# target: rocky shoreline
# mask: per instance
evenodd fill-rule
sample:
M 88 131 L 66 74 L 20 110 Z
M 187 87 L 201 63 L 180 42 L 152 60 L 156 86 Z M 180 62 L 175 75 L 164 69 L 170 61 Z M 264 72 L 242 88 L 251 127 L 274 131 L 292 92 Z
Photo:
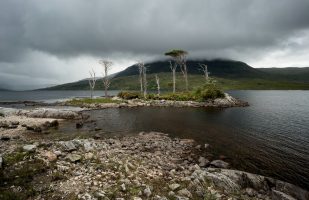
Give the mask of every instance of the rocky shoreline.
M 190 139 L 171 138 L 167 134 L 155 132 L 143 132 L 128 136 L 103 138 L 99 135 L 95 135 L 90 138 L 78 138 L 66 140 L 52 139 L 45 139 L 39 135 L 48 134 L 50 130 L 62 125 L 63 120 L 72 120 L 78 122 L 87 118 L 81 110 L 44 108 L 39 108 L 26 110 L 1 108 L 0 121 L 0 199 L 95 199 L 132 199 L 136 200 L 145 199 L 154 199 L 158 200 L 173 199 L 185 200 L 190 199 L 271 199 L 297 199 L 304 200 L 309 198 L 309 192 L 294 185 L 275 179 L 245 172 L 231 169 L 229 164 L 220 158 L 213 158 L 207 144 L 201 145 Z M 38 137 L 28 137 L 33 133 Z
M 170 138 L 167 134 L 152 132 L 146 133 L 142 132 L 134 136 L 115 138 L 76 139 L 65 141 L 50 141 L 40 140 L 32 141 L 12 139 L 1 143 L 1 175 L 2 183 L 0 187 L 1 195 L 6 195 L 10 197 L 27 195 L 33 199 L 149 199 L 271 199 L 308 199 L 308 192 L 290 184 L 270 178 L 235 170 L 223 169 L 229 167 L 227 163 L 221 160 L 208 161 L 207 156 L 207 144 L 204 146 L 198 145 L 191 139 Z M 16 148 L 6 148 L 12 145 Z

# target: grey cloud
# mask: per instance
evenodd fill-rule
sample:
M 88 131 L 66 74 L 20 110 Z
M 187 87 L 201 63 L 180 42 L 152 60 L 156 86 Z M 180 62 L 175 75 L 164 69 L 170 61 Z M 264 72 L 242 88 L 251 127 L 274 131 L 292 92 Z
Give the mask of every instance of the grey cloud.
M 282 0 L 278 1 L 260 0 L 228 0 L 224 1 L 210 0 L 197 0 L 193 1 L 181 0 L 172 0 L 168 1 L 160 0 L 153 1 L 137 0 L 115 0 L 111 1 L 95 0 L 90 1 L 82 0 L 57 0 L 51 1 L 29 0 L 1 0 L 0 5 L 0 73 L 18 73 L 25 76 L 29 70 L 19 70 L 15 68 L 22 65 L 27 69 L 32 69 L 36 70 L 39 65 L 49 66 L 50 78 L 56 80 L 60 79 L 64 81 L 56 66 L 53 71 L 51 64 L 46 63 L 57 57 L 59 65 L 71 72 L 74 66 L 66 66 L 67 60 L 76 59 L 83 56 L 95 58 L 104 57 L 111 57 L 117 60 L 124 56 L 127 60 L 131 59 L 160 57 L 165 51 L 171 48 L 183 48 L 189 51 L 192 57 L 227 57 L 240 60 L 250 61 L 258 56 L 262 57 L 286 45 L 286 41 L 296 37 L 298 33 L 309 29 L 309 0 Z M 33 57 L 34 52 L 40 52 L 45 55 L 38 64 Z M 32 76 L 37 77 L 42 75 L 36 71 Z M 8 71 L 8 62 L 10 66 Z

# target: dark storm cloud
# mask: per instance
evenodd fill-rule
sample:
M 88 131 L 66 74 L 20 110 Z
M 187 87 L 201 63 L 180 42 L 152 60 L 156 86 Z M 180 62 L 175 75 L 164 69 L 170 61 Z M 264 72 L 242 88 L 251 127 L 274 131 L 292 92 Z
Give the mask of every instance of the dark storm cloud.
M 236 0 L 212 1 L 200 0 L 191 1 L 183 0 L 158 0 L 154 1 L 136 0 L 114 0 L 110 1 L 96 0 L 89 1 L 83 0 L 55 0 L 51 1 L 29 0 L 0 0 L 0 74 L 8 74 L 43 78 L 47 73 L 50 82 L 60 81 L 65 82 L 65 76 L 58 72 L 62 70 L 69 72 L 77 66 L 98 58 L 107 56 L 116 60 L 126 60 L 130 61 L 140 58 L 152 58 L 160 56 L 167 50 L 171 48 L 182 48 L 188 50 L 192 57 L 228 57 L 240 60 L 248 61 L 258 57 L 262 57 L 282 49 L 308 49 L 308 45 L 295 44 L 294 38 L 303 38 L 308 39 L 309 17 L 309 0 L 282 0 L 278 1 L 260 0 Z M 41 67 L 46 67 L 45 73 L 33 71 Z M 84 70 L 80 74 L 74 78 L 81 77 Z

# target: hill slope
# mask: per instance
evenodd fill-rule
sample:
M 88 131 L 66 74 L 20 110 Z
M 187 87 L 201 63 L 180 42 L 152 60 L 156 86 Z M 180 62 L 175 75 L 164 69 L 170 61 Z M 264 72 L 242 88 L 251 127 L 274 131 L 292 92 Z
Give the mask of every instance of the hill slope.
M 251 67 L 245 63 L 237 61 L 225 60 L 218 60 L 202 60 L 196 61 L 190 60 L 187 62 L 189 77 L 189 83 L 191 88 L 198 87 L 204 83 L 204 79 L 198 65 L 200 63 L 207 64 L 211 77 L 216 77 L 219 85 L 225 89 L 309 89 L 309 79 L 307 75 L 309 68 L 261 68 L 257 69 Z M 164 90 L 170 90 L 172 87 L 171 73 L 168 61 L 156 61 L 158 62 L 147 63 L 148 88 L 151 90 L 155 90 L 156 86 L 154 74 L 158 74 L 160 78 L 161 88 Z M 110 89 L 115 90 L 139 90 L 138 75 L 138 69 L 136 65 L 133 65 L 118 73 L 113 77 Z M 88 90 L 89 88 L 88 80 L 82 80 L 77 82 L 60 85 L 48 88 L 45 89 L 49 90 Z M 177 75 L 177 90 L 184 90 L 184 85 L 182 75 L 178 66 Z M 99 90 L 103 89 L 103 84 L 100 78 L 97 82 L 95 89 Z
M 221 77 L 261 77 L 267 74 L 263 72 L 251 67 L 245 63 L 239 61 L 227 60 L 218 59 L 214 60 L 188 60 L 187 62 L 188 74 L 203 74 L 199 68 L 199 64 L 206 64 L 212 76 Z M 149 74 L 167 72 L 171 72 L 170 67 L 169 61 L 156 61 L 158 62 L 146 63 L 145 66 L 147 66 L 147 73 Z M 121 77 L 125 76 L 138 75 L 138 69 L 137 65 L 132 65 L 116 75 L 116 77 Z M 180 72 L 180 68 L 177 66 L 177 72 Z

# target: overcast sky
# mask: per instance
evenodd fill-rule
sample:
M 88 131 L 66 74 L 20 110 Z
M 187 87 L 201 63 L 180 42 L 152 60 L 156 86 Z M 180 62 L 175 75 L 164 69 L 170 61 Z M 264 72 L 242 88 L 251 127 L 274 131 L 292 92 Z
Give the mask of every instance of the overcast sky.
M 181 0 L 155 0 L 151 1 L 141 0 L 56 0 L 49 1 L 34 0 L 0 0 L 0 87 L 8 87 L 12 89 L 30 89 L 52 84 L 58 84 L 75 81 L 87 77 L 89 69 L 94 68 L 98 74 L 102 71 L 97 61 L 102 58 L 106 58 L 115 62 L 113 72 L 119 71 L 139 60 L 147 61 L 162 58 L 165 51 L 174 48 L 181 48 L 187 50 L 190 58 L 226 58 L 243 61 L 254 67 L 286 67 L 293 66 L 300 67 L 309 66 L 309 0 Z

